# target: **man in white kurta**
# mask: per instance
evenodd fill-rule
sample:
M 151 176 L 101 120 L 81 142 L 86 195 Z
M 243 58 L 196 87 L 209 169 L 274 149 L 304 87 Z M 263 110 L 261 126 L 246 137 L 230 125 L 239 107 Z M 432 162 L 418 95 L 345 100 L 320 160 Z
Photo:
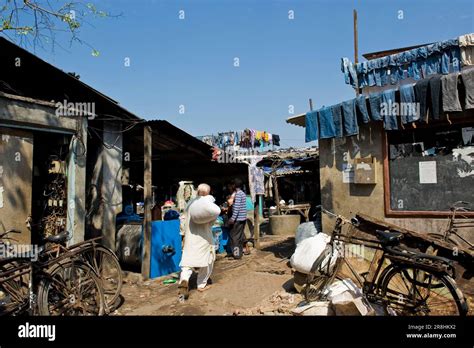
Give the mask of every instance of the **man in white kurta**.
M 198 196 L 189 203 L 181 217 L 181 227 L 184 232 L 184 244 L 182 258 L 180 263 L 181 271 L 179 286 L 179 293 L 186 299 L 189 294 L 189 280 L 193 272 L 193 269 L 197 269 L 198 274 L 197 281 L 197 287 L 198 291 L 204 291 L 210 287 L 207 283 L 212 272 L 213 266 L 216 256 L 212 230 L 213 225 L 220 212 L 220 208 L 214 203 L 215 199 L 209 195 L 210 191 L 209 185 L 205 184 L 200 184 L 197 191 Z M 205 217 L 200 216 L 201 220 L 194 219 L 192 205 L 204 207 L 207 213 Z

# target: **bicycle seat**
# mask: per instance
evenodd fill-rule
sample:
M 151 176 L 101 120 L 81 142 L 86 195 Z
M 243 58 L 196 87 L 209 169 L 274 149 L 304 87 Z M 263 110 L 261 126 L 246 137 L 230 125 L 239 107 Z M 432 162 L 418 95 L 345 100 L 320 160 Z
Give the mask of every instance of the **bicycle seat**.
M 376 235 L 382 245 L 394 245 L 398 244 L 401 239 L 403 238 L 403 234 L 400 232 L 395 232 L 379 230 L 376 230 Z
M 68 231 L 64 231 L 56 235 L 51 235 L 44 238 L 43 239 L 44 242 L 55 243 L 57 244 L 60 243 L 67 241 L 69 237 L 69 233 Z

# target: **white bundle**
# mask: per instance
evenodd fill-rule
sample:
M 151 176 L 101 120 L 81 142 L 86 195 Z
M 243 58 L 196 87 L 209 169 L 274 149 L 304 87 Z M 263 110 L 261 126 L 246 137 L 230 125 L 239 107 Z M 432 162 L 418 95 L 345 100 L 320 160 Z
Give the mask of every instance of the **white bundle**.
M 306 274 L 310 272 L 313 265 L 315 261 L 321 254 L 325 249 L 330 240 L 329 236 L 323 233 L 320 233 L 312 237 L 308 238 L 301 241 L 297 246 L 295 252 L 290 259 L 290 263 L 293 268 L 299 272 Z M 323 263 L 327 264 L 327 260 L 324 260 Z
M 221 210 L 214 202 L 216 201 L 213 196 L 209 195 L 207 196 L 199 196 L 194 200 L 193 200 L 189 206 L 188 211 L 191 221 L 196 224 L 204 224 L 214 222 L 220 214 Z

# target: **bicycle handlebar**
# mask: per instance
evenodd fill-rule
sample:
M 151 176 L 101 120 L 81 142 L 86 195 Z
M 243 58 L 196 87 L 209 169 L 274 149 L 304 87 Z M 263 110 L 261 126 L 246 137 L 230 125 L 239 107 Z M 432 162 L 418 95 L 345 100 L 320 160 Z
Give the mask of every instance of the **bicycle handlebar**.
M 340 219 L 342 222 L 354 225 L 354 226 L 358 225 L 359 221 L 355 218 L 349 219 L 341 215 L 337 214 L 334 213 L 322 207 L 322 205 L 319 205 L 315 208 L 320 210 L 327 215 L 333 218 Z

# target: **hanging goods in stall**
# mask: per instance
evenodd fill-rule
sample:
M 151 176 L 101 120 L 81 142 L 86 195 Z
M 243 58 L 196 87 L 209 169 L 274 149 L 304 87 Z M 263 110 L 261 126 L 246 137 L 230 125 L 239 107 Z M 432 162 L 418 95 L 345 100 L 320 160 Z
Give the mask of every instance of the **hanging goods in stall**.
M 185 208 L 189 201 L 196 197 L 197 193 L 192 181 L 180 181 L 179 183 L 179 187 L 176 196 L 177 202 L 177 206 L 178 210 L 182 212 Z

